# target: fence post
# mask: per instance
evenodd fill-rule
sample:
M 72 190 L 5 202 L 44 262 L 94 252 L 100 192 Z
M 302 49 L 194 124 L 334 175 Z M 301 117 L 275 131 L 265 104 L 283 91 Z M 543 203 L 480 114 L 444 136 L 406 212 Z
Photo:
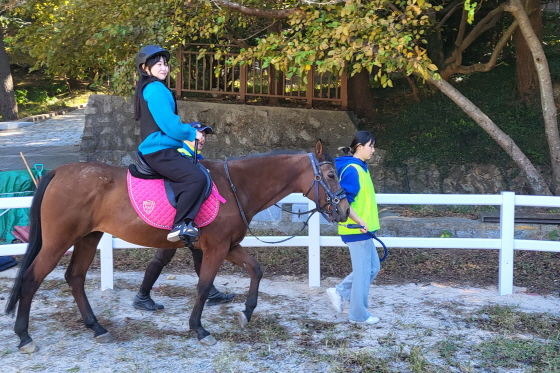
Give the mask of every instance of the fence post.
M 306 107 L 307 109 L 311 109 L 313 108 L 314 88 L 314 70 L 312 67 L 307 73 L 307 78 L 306 99 Z
M 240 82 L 239 94 L 240 100 L 243 103 L 247 102 L 246 101 L 247 86 L 248 80 L 248 65 L 244 64 L 239 67 L 240 68 L 240 72 L 239 76 Z
M 342 110 L 346 111 L 348 107 L 348 78 L 346 73 L 345 71 L 341 74 L 340 79 L 340 97 L 342 101 L 341 102 L 341 110 Z
M 513 294 L 513 274 L 514 252 L 513 248 L 514 240 L 514 228 L 515 206 L 515 192 L 502 192 L 502 203 L 500 211 L 500 222 L 501 246 L 499 256 L 499 295 L 506 295 Z
M 320 238 L 320 214 L 316 213 L 311 216 L 308 227 L 308 245 L 309 287 L 320 287 Z M 309 201 L 310 210 L 316 208 L 316 203 Z
M 100 263 L 101 285 L 101 290 L 113 289 L 113 243 L 112 245 L 113 236 L 109 234 L 104 233 L 98 245 L 98 249 L 100 250 Z
M 180 46 L 177 51 L 176 59 L 179 63 L 179 69 L 177 73 L 176 80 L 175 95 L 177 98 L 181 98 L 181 95 L 183 87 L 184 62 L 182 50 L 183 46 Z

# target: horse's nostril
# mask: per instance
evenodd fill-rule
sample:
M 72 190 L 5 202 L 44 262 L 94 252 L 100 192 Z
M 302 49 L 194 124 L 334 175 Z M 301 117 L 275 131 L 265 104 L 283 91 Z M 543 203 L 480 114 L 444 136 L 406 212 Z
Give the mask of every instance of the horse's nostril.
M 346 216 L 349 216 L 349 211 L 350 211 L 349 207 L 346 211 Z

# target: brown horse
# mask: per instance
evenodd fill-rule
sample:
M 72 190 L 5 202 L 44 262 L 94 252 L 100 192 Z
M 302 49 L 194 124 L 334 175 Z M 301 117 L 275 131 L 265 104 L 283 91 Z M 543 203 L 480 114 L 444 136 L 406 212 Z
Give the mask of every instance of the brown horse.
M 30 242 L 6 306 L 6 314 L 13 314 L 19 300 L 19 304 L 14 330 L 20 339 L 20 352 L 33 353 L 37 348 L 28 331 L 30 309 L 33 297 L 46 276 L 53 270 L 65 252 L 73 245 L 74 250 L 65 275 L 85 325 L 94 331 L 94 337 L 99 342 L 111 342 L 110 334 L 98 322 L 92 310 L 84 290 L 85 275 L 96 253 L 96 248 L 104 232 L 138 245 L 167 249 L 183 247 L 181 243 L 166 241 L 167 231 L 150 226 L 140 219 L 129 202 L 126 179 L 127 170 L 98 163 L 75 163 L 62 166 L 52 171 L 41 180 L 32 203 L 30 218 Z M 201 325 L 202 310 L 218 270 L 225 259 L 247 270 L 250 276 L 250 285 L 244 311 L 237 315 L 242 328 L 249 322 L 257 303 L 259 285 L 262 274 L 259 264 L 239 245 L 248 230 L 242 215 L 250 222 L 254 215 L 272 205 L 291 193 L 300 192 L 316 202 L 332 221 L 346 221 L 349 211 L 349 205 L 340 186 L 332 160 L 319 140 L 312 154 L 264 154 L 228 161 L 203 161 L 204 166 L 208 168 L 220 192 L 227 199 L 213 223 L 200 229 L 202 234 L 195 246 L 203 251 L 196 301 L 189 322 L 190 328 L 196 332 L 201 344 L 210 345 L 217 341 Z

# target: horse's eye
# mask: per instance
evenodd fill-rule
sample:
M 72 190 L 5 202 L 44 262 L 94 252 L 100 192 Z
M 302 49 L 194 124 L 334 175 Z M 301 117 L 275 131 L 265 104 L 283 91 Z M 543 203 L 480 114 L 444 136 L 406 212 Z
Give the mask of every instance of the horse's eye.
M 335 174 L 333 173 L 329 173 L 328 176 L 329 179 L 335 179 Z

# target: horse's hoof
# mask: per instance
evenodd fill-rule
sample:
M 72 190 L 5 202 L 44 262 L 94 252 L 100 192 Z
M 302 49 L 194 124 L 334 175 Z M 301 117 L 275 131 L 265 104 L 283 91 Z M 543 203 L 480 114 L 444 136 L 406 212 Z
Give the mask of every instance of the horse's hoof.
M 217 343 L 217 340 L 211 335 L 209 335 L 199 340 L 200 344 L 204 346 L 209 346 L 213 345 Z
M 237 319 L 240 326 L 243 330 L 248 324 L 248 321 L 246 315 L 244 314 L 245 313 L 241 311 L 237 313 Z
M 113 340 L 112 336 L 108 333 L 105 333 L 94 337 L 97 343 L 109 343 L 113 341 Z
M 39 349 L 35 342 L 36 341 L 31 341 L 31 342 L 23 346 L 19 347 L 19 349 L 20 353 L 29 354 L 33 353 L 38 351 Z

